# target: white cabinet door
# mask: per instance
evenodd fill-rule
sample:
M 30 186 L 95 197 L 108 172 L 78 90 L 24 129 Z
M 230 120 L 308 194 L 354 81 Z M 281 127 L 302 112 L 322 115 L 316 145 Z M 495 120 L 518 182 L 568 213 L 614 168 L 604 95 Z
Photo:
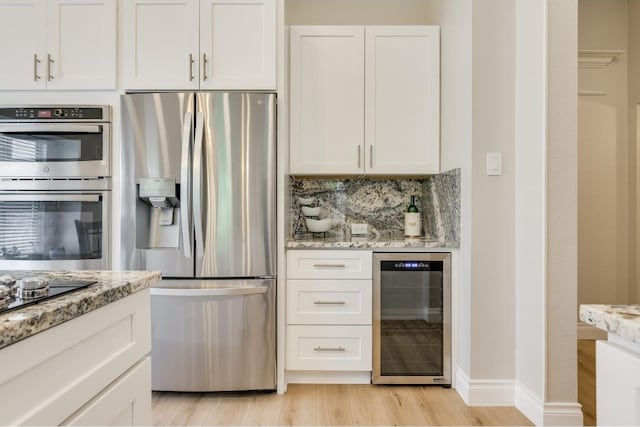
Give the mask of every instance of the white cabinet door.
M 366 66 L 365 71 L 366 81 L 365 134 L 367 158 L 365 168 L 368 174 L 433 174 L 439 172 L 439 26 L 367 26 L 366 31 Z
M 352 174 L 364 172 L 364 27 L 359 26 L 291 26 L 290 78 L 291 82 L 290 174 Z
M 77 425 L 84 426 L 91 425 L 114 426 L 140 426 L 151 425 L 151 395 L 150 391 L 151 381 L 151 365 L 150 358 L 146 357 L 118 379 L 75 414 L 65 421 L 62 425 Z
M 276 86 L 276 7 L 275 0 L 200 0 L 200 89 L 255 89 L 274 90 Z
M 116 89 L 116 31 L 117 17 L 116 0 L 79 1 L 75 0 L 50 0 L 48 4 L 47 37 L 47 56 L 43 61 L 44 76 L 49 89 Z
M 197 89 L 199 85 L 199 51 L 198 22 L 199 4 L 198 0 L 121 0 L 122 16 L 122 26 L 121 37 L 123 85 L 126 89 Z
M 46 0 L 0 0 L 0 40 L 4 40 L 0 45 L 0 90 L 41 89 L 45 87 L 44 70 L 43 66 L 46 59 L 46 38 L 45 34 L 46 12 Z

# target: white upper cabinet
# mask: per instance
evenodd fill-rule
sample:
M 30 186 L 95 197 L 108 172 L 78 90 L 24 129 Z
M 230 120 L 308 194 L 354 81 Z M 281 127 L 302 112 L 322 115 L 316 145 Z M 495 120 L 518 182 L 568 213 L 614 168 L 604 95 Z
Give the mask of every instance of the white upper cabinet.
M 291 61 L 290 74 L 291 78 L 290 119 L 290 174 L 351 174 L 364 172 L 364 35 L 364 26 L 292 26 L 290 39 Z
M 121 35 L 123 86 L 128 89 L 254 89 L 274 90 L 276 79 L 276 23 L 275 0 L 122 0 L 122 28 Z
M 439 173 L 439 26 L 291 26 L 291 65 L 290 174 L 360 174 L 424 175 Z
M 2 77 L 0 81 L 0 90 L 57 89 L 114 89 L 116 85 L 116 0 L 32 0 L 26 1 L 0 0 L 0 37 L 7 42 L 0 46 L 0 57 L 2 57 Z
M 366 172 L 372 174 L 430 174 L 439 172 L 439 68 L 439 28 L 431 26 L 376 26 L 366 28 L 365 96 L 366 108 L 365 144 L 367 148 Z

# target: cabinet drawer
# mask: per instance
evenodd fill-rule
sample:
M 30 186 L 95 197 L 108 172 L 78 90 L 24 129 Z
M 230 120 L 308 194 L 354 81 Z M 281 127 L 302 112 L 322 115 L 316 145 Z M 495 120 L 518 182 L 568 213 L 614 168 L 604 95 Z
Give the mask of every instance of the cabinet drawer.
M 286 366 L 287 370 L 338 371 L 369 371 L 372 367 L 372 326 L 313 326 L 291 325 L 287 327 L 287 357 Z
M 287 280 L 287 318 L 289 324 L 357 324 L 370 325 L 372 317 L 372 280 Z
M 288 278 L 300 279 L 372 279 L 372 251 L 338 250 L 293 250 L 287 252 L 287 274 Z

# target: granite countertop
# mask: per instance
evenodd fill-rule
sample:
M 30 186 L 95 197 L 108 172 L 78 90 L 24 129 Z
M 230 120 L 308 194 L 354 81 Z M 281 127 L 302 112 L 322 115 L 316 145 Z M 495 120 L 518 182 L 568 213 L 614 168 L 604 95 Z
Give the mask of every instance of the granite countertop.
M 384 238 L 372 236 L 370 237 L 359 237 L 343 238 L 340 236 L 329 236 L 325 238 L 316 238 L 309 236 L 304 236 L 299 239 L 287 239 L 285 245 L 286 249 L 335 249 L 348 248 L 352 249 L 381 248 L 449 248 L 454 247 L 454 245 L 448 245 L 444 242 L 425 238 Z
M 0 314 L 0 348 L 2 348 L 81 315 L 104 306 L 148 287 L 161 279 L 161 272 L 139 271 L 29 271 L 8 271 L 16 278 L 37 276 L 52 279 L 81 280 L 94 280 L 98 282 L 80 290 L 22 308 Z
M 580 305 L 580 319 L 589 324 L 625 339 L 636 343 L 640 343 L 640 305 Z

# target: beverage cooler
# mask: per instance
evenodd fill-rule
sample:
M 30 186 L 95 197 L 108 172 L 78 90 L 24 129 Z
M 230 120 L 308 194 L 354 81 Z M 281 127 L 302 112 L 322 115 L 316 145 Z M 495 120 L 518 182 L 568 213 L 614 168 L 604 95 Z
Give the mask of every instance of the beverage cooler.
M 447 253 L 373 253 L 373 384 L 438 384 L 451 386 L 451 255 Z

